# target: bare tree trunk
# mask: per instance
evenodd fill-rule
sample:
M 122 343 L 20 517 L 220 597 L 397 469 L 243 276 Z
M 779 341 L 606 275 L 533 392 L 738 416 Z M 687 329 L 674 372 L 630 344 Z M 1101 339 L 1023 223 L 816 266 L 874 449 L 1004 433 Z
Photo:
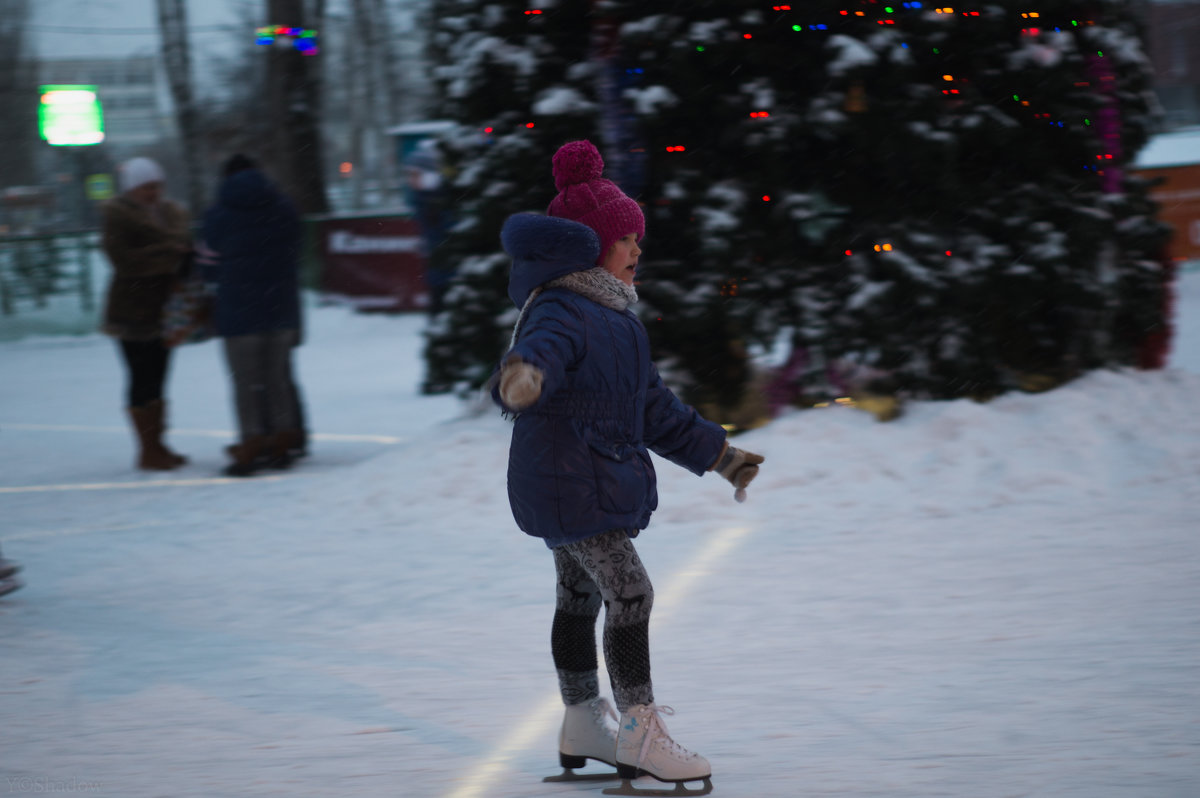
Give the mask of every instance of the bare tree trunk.
M 396 91 L 395 60 L 391 45 L 392 37 L 387 5 L 381 0 L 352 0 L 359 36 L 367 50 L 374 91 L 372 107 L 378 123 L 391 124 L 396 121 Z
M 349 100 L 349 161 L 351 165 L 351 171 L 348 176 L 350 191 L 350 207 L 356 211 L 364 207 L 364 191 L 363 180 L 368 171 L 364 160 L 365 152 L 364 143 L 367 128 L 366 117 L 370 95 L 370 90 L 365 79 L 360 78 L 367 72 L 369 62 L 366 46 L 355 46 L 348 48 L 347 61 L 351 66 L 351 74 L 355 79 L 348 81 L 345 87 Z M 361 33 L 359 25 L 357 2 L 352 11 L 354 15 L 350 29 L 356 40 Z
M 324 177 L 323 150 L 319 126 L 320 110 L 320 84 L 318 59 L 325 56 L 305 56 L 293 47 L 271 47 L 268 65 L 267 94 L 271 120 L 275 128 L 276 151 L 279 157 L 277 178 L 294 199 L 303 213 L 325 213 L 328 209 Z M 267 0 L 270 24 L 302 28 L 308 27 L 303 0 Z M 319 13 L 325 7 L 322 1 L 313 6 Z
M 352 30 L 355 35 L 355 89 L 361 96 L 354 108 L 353 141 L 355 174 L 353 183 L 356 205 L 361 205 L 361 176 L 368 172 L 380 183 L 387 195 L 398 187 L 398 176 L 386 129 L 397 121 L 395 63 L 392 50 L 388 10 L 383 0 L 351 0 Z
M 206 177 L 204 171 L 205 160 L 192 88 L 189 45 L 187 35 L 187 18 L 184 0 L 157 0 L 157 4 L 162 43 L 162 52 L 181 136 L 186 175 L 188 203 L 194 215 L 202 212 L 207 202 Z
M 352 28 L 355 43 L 353 56 L 356 69 L 353 87 L 356 97 L 352 110 L 352 158 L 354 169 L 352 176 L 352 201 L 355 209 L 364 208 L 363 181 L 367 174 L 378 175 L 378 138 L 376 110 L 383 99 L 379 89 L 377 66 L 378 40 L 371 4 L 364 0 L 352 0 Z
M 385 177 L 385 193 L 391 197 L 400 187 L 401 181 L 391 140 L 386 131 L 391 126 L 399 122 L 399 100 L 397 89 L 399 82 L 397 72 L 398 61 L 396 52 L 392 44 L 394 40 L 388 6 L 385 0 L 368 0 L 375 7 L 372 16 L 376 23 L 377 46 L 374 55 L 379 72 L 380 102 L 373 105 L 377 121 L 380 162 L 378 172 Z
M 37 107 L 38 99 L 36 79 L 25 56 L 25 46 L 29 7 L 28 0 L 0 0 L 0 185 L 28 185 L 34 182 L 35 149 L 37 142 Z

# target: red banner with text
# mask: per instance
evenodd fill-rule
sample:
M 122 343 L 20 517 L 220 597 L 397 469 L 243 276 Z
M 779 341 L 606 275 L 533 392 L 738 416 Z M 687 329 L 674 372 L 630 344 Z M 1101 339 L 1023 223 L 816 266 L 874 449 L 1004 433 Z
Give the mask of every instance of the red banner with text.
M 321 292 L 345 296 L 364 309 L 399 311 L 426 310 L 431 300 L 424 273 L 426 265 L 420 229 L 415 219 L 407 216 L 380 217 L 331 217 L 318 220 L 319 250 L 323 265 L 320 286 Z

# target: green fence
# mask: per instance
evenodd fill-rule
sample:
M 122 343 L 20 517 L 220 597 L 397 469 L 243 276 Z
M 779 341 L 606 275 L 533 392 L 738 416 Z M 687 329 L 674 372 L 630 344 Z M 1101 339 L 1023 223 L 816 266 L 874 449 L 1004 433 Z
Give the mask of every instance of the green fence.
M 97 291 L 102 289 L 111 268 L 100 248 L 100 230 L 81 230 L 50 234 L 0 235 L 0 332 L 19 317 L 45 316 L 45 310 L 56 309 L 63 318 L 74 313 L 89 324 L 96 316 Z M 314 289 L 319 285 L 322 264 L 318 247 L 318 225 L 306 218 L 304 244 L 301 263 L 301 281 L 303 288 Z
M 95 231 L 59 232 L 52 235 L 21 235 L 0 237 L 0 315 L 13 316 L 25 309 L 45 308 L 56 297 L 76 297 L 80 309 L 89 313 L 95 306 L 95 294 L 93 260 L 99 248 L 99 233 Z

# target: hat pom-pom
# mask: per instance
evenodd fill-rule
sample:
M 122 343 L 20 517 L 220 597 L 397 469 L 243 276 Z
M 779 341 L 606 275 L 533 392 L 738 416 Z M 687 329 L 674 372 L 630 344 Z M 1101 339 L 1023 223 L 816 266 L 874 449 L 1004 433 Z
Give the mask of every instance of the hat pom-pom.
M 590 141 L 580 140 L 565 144 L 554 155 L 552 163 L 556 189 L 562 191 L 569 186 L 587 182 L 599 178 L 603 171 L 604 163 L 598 150 Z

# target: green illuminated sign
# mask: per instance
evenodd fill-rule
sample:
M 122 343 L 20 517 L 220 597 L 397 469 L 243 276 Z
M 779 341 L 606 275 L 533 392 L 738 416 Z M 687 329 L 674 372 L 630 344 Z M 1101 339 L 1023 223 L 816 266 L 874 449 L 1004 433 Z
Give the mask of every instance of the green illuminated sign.
M 86 177 L 84 182 L 86 196 L 91 200 L 106 200 L 111 198 L 115 195 L 112 175 L 106 174 L 93 174 Z
M 94 85 L 56 85 L 40 86 L 41 101 L 39 107 L 39 132 L 42 138 L 52 146 L 78 146 L 99 144 L 105 138 L 102 110 Z

